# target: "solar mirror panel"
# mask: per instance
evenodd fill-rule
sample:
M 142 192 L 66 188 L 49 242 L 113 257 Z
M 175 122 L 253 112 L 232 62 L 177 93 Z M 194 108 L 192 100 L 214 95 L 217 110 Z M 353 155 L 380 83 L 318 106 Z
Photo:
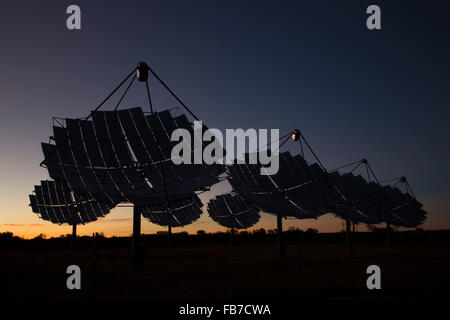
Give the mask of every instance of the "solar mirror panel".
M 226 194 L 224 195 L 220 195 L 209 201 L 207 210 L 212 219 L 221 225 L 225 227 L 241 229 L 243 228 L 247 228 L 258 222 L 260 217 L 257 209 L 244 201 L 236 194 Z

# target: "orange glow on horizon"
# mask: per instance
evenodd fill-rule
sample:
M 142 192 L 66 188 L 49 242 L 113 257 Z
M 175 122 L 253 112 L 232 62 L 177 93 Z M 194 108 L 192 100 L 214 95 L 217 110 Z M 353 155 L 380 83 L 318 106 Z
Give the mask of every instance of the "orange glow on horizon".
M 0 186 L 0 232 L 11 232 L 15 235 L 28 239 L 33 238 L 41 234 L 45 234 L 47 238 L 56 237 L 73 233 L 70 225 L 56 225 L 41 219 L 33 213 L 22 195 L 30 188 L 26 179 L 21 186 Z M 119 207 L 114 209 L 105 217 L 91 223 L 77 226 L 77 234 L 83 236 L 89 236 L 96 232 L 101 233 L 108 237 L 115 236 L 130 236 L 132 232 L 132 207 Z M 427 220 L 421 228 L 426 229 L 450 229 L 450 218 L 447 213 L 450 206 L 450 201 L 442 195 L 424 198 L 424 207 L 429 213 Z M 293 219 L 283 220 L 283 229 L 287 231 L 289 227 L 295 227 L 305 230 L 312 227 L 322 233 L 329 232 L 340 232 L 343 228 L 342 220 L 331 214 L 327 214 L 316 219 L 307 219 L 303 220 Z M 184 227 L 172 228 L 173 233 L 185 231 L 194 235 L 199 229 L 210 233 L 219 232 L 226 232 L 227 228 L 220 226 L 210 218 L 204 205 L 203 213 L 199 219 L 192 224 Z M 273 215 L 262 213 L 260 221 L 254 226 L 245 230 L 250 231 L 261 228 L 268 230 L 276 228 L 276 219 Z M 168 228 L 155 225 L 142 218 L 142 234 L 153 234 L 159 231 L 164 231 Z M 220 184 L 212 187 L 211 192 L 204 193 L 200 197 L 205 204 L 212 195 L 226 192 L 226 186 Z M 363 231 L 368 230 L 365 225 L 359 225 L 356 230 Z

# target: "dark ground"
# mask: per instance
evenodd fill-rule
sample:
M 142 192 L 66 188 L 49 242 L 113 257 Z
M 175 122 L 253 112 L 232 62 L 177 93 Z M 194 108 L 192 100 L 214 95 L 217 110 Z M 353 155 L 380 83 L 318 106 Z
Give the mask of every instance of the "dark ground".
M 0 261 L 1 280 L 1 299 L 64 299 L 79 298 L 220 301 L 226 299 L 261 299 L 265 301 L 282 300 L 303 300 L 356 299 L 360 300 L 437 299 L 450 299 L 450 293 L 446 289 L 450 284 L 450 251 L 447 233 L 438 235 L 396 234 L 397 240 L 392 249 L 385 248 L 381 235 L 356 234 L 354 254 L 348 254 L 339 234 L 327 237 L 319 234 L 299 242 L 289 239 L 286 257 L 281 258 L 277 256 L 273 239 L 262 241 L 242 241 L 234 246 L 218 241 L 189 241 L 183 244 L 178 240 L 175 248 L 147 245 L 151 239 L 146 239 L 145 267 L 136 269 L 130 266 L 130 239 L 99 239 L 96 271 L 94 276 L 91 250 L 92 238 L 79 239 L 78 251 L 68 251 L 66 240 L 42 240 L 38 243 L 20 242 L 7 246 L 3 242 Z M 80 265 L 82 272 L 82 290 L 69 291 L 66 287 L 66 267 L 72 264 Z M 372 264 L 380 265 L 382 290 L 368 290 L 366 286 L 366 268 Z

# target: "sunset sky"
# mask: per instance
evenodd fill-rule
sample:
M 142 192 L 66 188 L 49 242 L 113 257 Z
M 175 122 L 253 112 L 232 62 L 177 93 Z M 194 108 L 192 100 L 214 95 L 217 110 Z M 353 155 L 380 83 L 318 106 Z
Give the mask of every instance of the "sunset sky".
M 382 12 L 382 30 L 370 31 L 366 28 L 366 8 L 372 1 L 296 1 L 18 1 L 1 4 L 0 21 L 0 232 L 9 231 L 28 238 L 43 233 L 49 237 L 70 233 L 71 227 L 54 225 L 41 219 L 30 210 L 28 198 L 35 184 L 48 177 L 47 170 L 38 166 L 43 158 L 40 144 L 52 134 L 52 117 L 84 117 L 106 96 L 139 61 L 146 61 L 200 118 L 211 128 L 279 128 L 281 134 L 297 128 L 303 132 L 326 167 L 330 169 L 364 158 L 368 159 L 380 180 L 405 175 L 429 216 L 423 227 L 427 229 L 450 229 L 450 148 L 450 78 L 448 28 L 449 1 L 376 1 Z M 106 235 L 129 236 L 132 231 L 132 208 L 117 208 L 104 218 L 79 228 L 79 234 L 102 232 Z M 287 220 L 285 227 L 315 228 L 323 232 L 338 231 L 343 227 L 340 219 L 327 215 L 315 220 Z M 66 7 L 71 4 L 79 4 L 82 14 L 82 30 L 70 32 L 66 27 Z M 150 78 L 156 111 L 176 106 L 176 102 Z M 196 223 L 173 231 L 225 231 L 204 213 Z M 141 106 L 148 112 L 142 83 L 138 83 L 122 106 Z M 275 217 L 263 213 L 263 218 L 254 228 L 275 228 Z M 165 229 L 143 220 L 142 233 L 151 233 Z M 205 204 L 211 195 L 227 190 L 223 184 L 202 195 Z

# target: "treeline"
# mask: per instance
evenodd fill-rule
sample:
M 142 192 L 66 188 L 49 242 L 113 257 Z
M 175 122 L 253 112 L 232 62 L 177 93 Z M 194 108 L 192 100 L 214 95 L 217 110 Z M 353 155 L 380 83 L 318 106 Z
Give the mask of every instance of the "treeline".
M 261 228 L 250 231 L 244 230 L 240 231 L 236 229 L 234 232 L 236 236 L 249 236 L 253 235 L 255 236 L 268 235 L 276 235 L 277 231 L 276 229 L 267 229 Z M 229 234 L 231 233 L 230 229 L 228 232 L 219 232 L 209 233 L 204 230 L 199 230 L 194 234 L 190 234 L 186 231 L 178 232 L 173 232 L 171 236 L 184 237 L 198 237 L 207 235 L 210 236 L 220 236 L 225 234 Z M 11 232 L 8 231 L 0 233 L 0 241 L 5 240 L 18 240 L 29 241 L 46 240 L 47 236 L 42 233 L 31 239 L 26 239 L 22 237 L 15 235 Z M 318 230 L 313 228 L 309 228 L 304 231 L 298 228 L 291 227 L 283 233 L 304 233 L 309 235 L 312 234 L 317 234 Z M 67 234 L 56 237 L 52 237 L 47 240 L 62 239 L 67 239 L 72 238 L 72 234 Z M 153 235 L 160 236 L 167 236 L 169 232 L 165 231 L 158 231 Z M 102 231 L 96 234 L 100 238 L 117 238 L 116 236 L 106 237 Z M 151 234 L 143 234 L 143 236 L 151 236 Z M 80 239 L 87 236 L 79 236 Z
M 234 235 L 229 232 L 221 232 L 209 233 L 204 230 L 198 230 L 196 234 L 189 234 L 185 232 L 175 232 L 171 234 L 170 240 L 171 246 L 181 246 L 200 245 L 204 246 L 225 244 L 241 245 L 259 243 L 276 243 L 277 236 L 276 229 L 265 229 L 261 228 L 250 231 L 236 231 Z M 0 249 L 26 248 L 38 247 L 47 250 L 66 248 L 72 246 L 72 238 L 70 234 L 47 239 L 45 235 L 41 234 L 32 239 L 24 239 L 15 235 L 11 232 L 2 232 L 0 236 Z M 345 239 L 345 232 L 327 233 L 320 233 L 315 229 L 310 228 L 305 230 L 292 227 L 282 233 L 287 244 L 320 244 L 343 243 Z M 393 243 L 412 243 L 420 245 L 435 244 L 450 245 L 450 230 L 432 231 L 425 231 L 421 229 L 407 231 L 391 230 L 391 236 Z M 358 232 L 351 234 L 355 243 L 384 243 L 386 239 L 385 228 L 371 228 L 369 232 Z M 98 232 L 96 241 L 99 248 L 129 248 L 131 244 L 131 235 L 127 237 L 107 237 Z M 154 234 L 142 234 L 142 242 L 146 248 L 167 246 L 169 237 L 167 231 L 160 231 Z M 75 244 L 79 248 L 91 248 L 94 240 L 92 236 L 78 236 Z
M 276 240 L 277 234 L 276 229 L 268 229 L 261 228 L 250 231 L 244 230 L 241 231 L 235 230 L 233 236 L 230 229 L 226 232 L 218 232 L 210 233 L 204 230 L 198 230 L 194 235 L 184 231 L 180 232 L 173 232 L 170 236 L 170 241 L 172 245 L 189 245 L 196 244 L 200 245 L 225 244 L 232 242 L 239 243 L 262 243 Z M 0 233 L 0 246 L 13 248 L 37 246 L 42 247 L 49 248 L 65 246 L 70 246 L 72 241 L 72 235 L 70 234 L 47 238 L 46 234 L 41 234 L 31 239 L 25 239 L 15 235 L 11 232 Z M 129 248 L 131 241 L 131 235 L 118 237 L 117 236 L 107 237 L 101 232 L 97 234 L 97 241 L 102 247 L 121 248 Z M 160 247 L 167 246 L 168 242 L 169 236 L 167 231 L 159 231 L 153 234 L 142 234 L 141 237 L 146 247 Z M 292 227 L 282 233 L 287 240 L 298 241 L 301 234 L 304 239 L 311 240 L 318 234 L 318 230 L 311 228 L 304 231 L 300 229 Z M 78 236 L 76 240 L 78 247 L 91 247 L 94 236 Z

